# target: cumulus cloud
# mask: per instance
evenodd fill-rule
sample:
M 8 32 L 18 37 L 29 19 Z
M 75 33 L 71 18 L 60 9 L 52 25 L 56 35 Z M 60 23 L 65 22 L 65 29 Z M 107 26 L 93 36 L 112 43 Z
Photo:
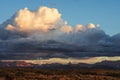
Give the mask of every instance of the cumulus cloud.
M 96 26 L 92 23 L 90 23 L 86 26 L 89 28 L 96 28 Z
M 22 9 L 19 11 L 14 19 L 14 23 L 17 25 L 12 26 L 14 25 L 9 24 L 6 29 L 9 30 L 14 30 L 26 32 L 37 31 L 37 30 L 45 32 L 49 30 L 50 28 L 54 28 L 56 27 L 56 23 L 60 20 L 61 16 L 61 15 L 58 11 L 57 9 L 53 8 L 44 7 L 40 7 L 37 11 L 33 12 L 31 11 L 27 8 Z
M 74 32 L 84 31 L 85 29 L 85 27 L 83 25 L 79 24 L 78 25 L 77 24 Z
M 61 26 L 61 31 L 66 32 L 64 33 L 68 33 L 72 32 L 72 27 L 70 26 L 63 26 L 62 28 Z
M 83 56 L 90 56 L 88 52 L 97 52 L 94 54 L 91 54 L 92 56 L 105 55 L 105 56 L 108 55 L 108 56 L 113 55 L 120 55 L 120 54 L 101 54 L 100 52 L 105 53 L 118 53 L 120 52 L 119 47 L 120 49 L 120 34 L 119 34 L 112 36 L 107 35 L 104 31 L 100 29 L 100 25 L 98 24 L 96 24 L 90 23 L 85 26 L 81 24 L 77 24 L 75 27 L 71 26 L 65 21 L 62 18 L 62 14 L 55 8 L 49 8 L 44 6 L 35 11 L 32 11 L 27 8 L 26 8 L 19 10 L 16 14 L 6 21 L 1 24 L 0 27 L 0 43 L 4 45 L 0 45 L 1 50 L 4 49 L 12 50 L 15 51 L 20 49 L 21 51 L 22 49 L 25 51 L 32 49 L 36 51 L 42 51 L 46 50 L 51 51 L 63 52 L 65 53 L 60 55 L 63 56 L 72 57 L 70 53 L 69 55 L 68 52 L 70 52 L 74 54 L 73 52 L 85 52 L 87 53 Z M 81 53 L 79 54 L 75 54 L 76 56 L 74 57 L 82 56 Z M 52 57 L 55 56 L 54 54 L 50 56 Z M 98 54 L 97 55 L 96 53 L 100 53 Z M 49 56 L 51 55 L 49 54 L 48 54 Z
M 7 31 L 11 30 L 10 31 L 15 30 L 14 26 L 13 26 L 9 24 L 8 26 L 7 24 L 6 30 L 9 30 Z

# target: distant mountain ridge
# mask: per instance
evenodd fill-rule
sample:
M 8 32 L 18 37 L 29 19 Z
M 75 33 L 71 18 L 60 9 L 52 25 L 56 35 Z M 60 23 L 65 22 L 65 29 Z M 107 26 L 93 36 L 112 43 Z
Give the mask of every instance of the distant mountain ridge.
M 7 61 L 0 61 L 0 67 L 33 67 L 37 64 L 28 63 L 23 61 L 9 61 L 11 62 Z
M 45 64 L 41 65 L 30 63 L 29 63 L 22 61 L 12 61 L 14 62 L 10 61 L 11 62 L 7 61 L 0 61 L 0 67 L 28 67 L 43 68 L 54 68 L 52 69 L 61 68 L 68 69 L 72 68 L 70 69 L 75 68 L 89 68 L 93 69 L 91 68 L 96 69 L 111 69 L 120 70 L 120 60 L 118 61 L 104 61 L 93 64 L 89 64 L 83 63 L 73 64 L 69 63 L 64 65 L 62 64 L 57 63 Z

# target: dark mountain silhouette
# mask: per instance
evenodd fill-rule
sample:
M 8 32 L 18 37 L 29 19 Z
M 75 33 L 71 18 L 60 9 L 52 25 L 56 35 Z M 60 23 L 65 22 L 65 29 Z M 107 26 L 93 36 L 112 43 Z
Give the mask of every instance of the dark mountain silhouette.
M 77 68 L 77 69 L 81 68 L 92 69 L 109 69 L 120 70 L 120 61 L 104 61 L 93 64 L 89 64 L 83 63 L 74 64 L 70 63 L 66 64 L 62 65 L 64 64 L 55 63 L 47 64 L 38 65 L 38 64 L 29 63 L 22 61 L 12 61 L 14 62 L 10 61 L 0 61 L 0 67 L 34 67 L 38 68 L 51 69 L 72 69 Z

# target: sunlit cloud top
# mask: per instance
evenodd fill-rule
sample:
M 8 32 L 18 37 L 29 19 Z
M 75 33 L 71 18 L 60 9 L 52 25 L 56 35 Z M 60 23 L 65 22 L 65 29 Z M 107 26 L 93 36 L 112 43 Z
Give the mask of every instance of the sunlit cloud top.
M 88 24 L 84 25 L 78 23 L 76 26 L 71 26 L 70 23 L 63 19 L 61 16 L 65 14 L 60 13 L 58 9 L 56 8 L 51 8 L 44 6 L 41 7 L 37 9 L 39 10 L 33 11 L 26 8 L 21 9 L 9 19 L 4 22 L 0 25 L 0 43 L 3 45 L 0 45 L 1 51 L 10 51 L 17 52 L 21 51 L 26 52 L 30 52 L 30 50 L 35 51 L 41 52 L 42 49 L 42 51 L 47 50 L 46 56 L 44 56 L 44 52 L 41 56 L 46 58 L 51 57 L 49 58 L 58 57 L 83 57 L 90 57 L 97 56 L 95 57 L 102 56 L 119 56 L 120 50 L 120 35 L 119 33 L 115 35 L 111 36 L 107 34 L 106 33 L 105 31 L 100 28 L 100 24 L 94 24 L 90 22 Z M 52 55 L 50 51 L 54 51 L 52 53 Z

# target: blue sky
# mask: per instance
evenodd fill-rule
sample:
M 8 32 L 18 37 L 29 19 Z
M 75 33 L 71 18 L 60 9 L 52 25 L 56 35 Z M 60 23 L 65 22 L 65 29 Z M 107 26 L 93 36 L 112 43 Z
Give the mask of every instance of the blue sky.
M 113 35 L 120 32 L 120 0 L 0 0 L 0 23 L 8 19 L 19 10 L 25 7 L 27 7 L 31 10 L 36 10 L 41 6 L 45 6 L 57 8 L 62 15 L 62 18 L 67 21 L 69 25 L 75 26 L 77 24 L 81 24 L 85 25 L 89 23 L 100 24 L 102 29 L 107 33 L 111 35 Z

